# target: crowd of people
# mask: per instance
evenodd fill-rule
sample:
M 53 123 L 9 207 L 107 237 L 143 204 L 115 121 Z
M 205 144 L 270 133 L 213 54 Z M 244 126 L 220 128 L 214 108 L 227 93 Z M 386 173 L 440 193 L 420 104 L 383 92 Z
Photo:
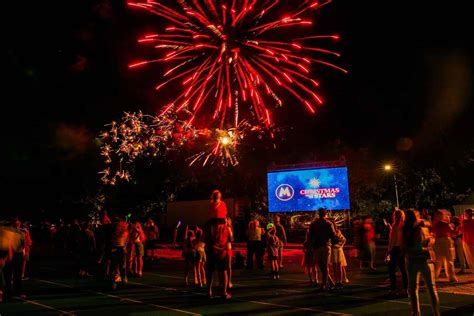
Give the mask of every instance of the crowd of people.
M 461 217 L 452 217 L 447 210 L 438 210 L 432 215 L 412 209 L 406 211 L 395 209 L 390 223 L 384 220 L 389 233 L 386 261 L 390 283 L 389 295 L 409 294 L 414 316 L 419 314 L 419 276 L 423 276 L 435 316 L 440 314 L 439 300 L 436 289 L 436 282 L 443 268 L 449 282 L 458 282 L 453 263 L 457 254 L 461 273 L 474 268 L 474 223 L 472 210 L 468 209 Z M 208 221 L 202 226 L 186 226 L 182 246 L 182 256 L 185 262 L 184 283 L 207 288 L 208 297 L 212 298 L 214 274 L 218 274 L 220 293 L 224 298 L 231 298 L 232 270 L 237 266 L 253 269 L 254 265 L 263 270 L 265 258 L 270 269 L 270 278 L 277 280 L 283 267 L 283 250 L 287 243 L 286 231 L 277 215 L 264 228 L 256 218 L 248 223 L 246 261 L 240 251 L 233 252 L 234 232 L 231 218 L 227 216 L 227 208 L 220 192 L 216 190 L 211 195 Z M 149 218 L 144 226 L 136 219 L 127 219 L 117 215 L 110 218 L 105 211 L 99 225 L 93 228 L 89 222 L 81 224 L 76 221 L 67 226 L 60 224 L 42 238 L 49 239 L 55 254 L 74 256 L 79 278 L 98 274 L 110 281 L 113 290 L 121 284 L 127 284 L 129 276 L 142 277 L 144 256 L 154 260 L 160 234 L 158 226 Z M 344 283 L 349 283 L 347 272 L 347 262 L 344 250 L 346 238 L 334 220 L 329 218 L 325 209 L 319 209 L 317 218 L 309 225 L 303 245 L 302 265 L 310 283 L 322 291 L 342 289 Z M 27 225 L 23 225 L 18 219 L 14 219 L 9 227 L 1 227 L 0 232 L 0 302 L 4 295 L 20 295 L 32 242 L 31 235 Z M 375 236 L 374 222 L 369 215 L 353 221 L 351 238 L 353 246 L 348 256 L 359 258 L 361 269 L 375 270 Z M 397 269 L 401 273 L 402 287 L 397 289 Z M 192 272 L 193 282 L 188 281 Z
M 118 282 L 127 283 L 127 275 L 133 275 L 139 277 L 143 276 L 143 257 L 147 254 L 150 260 L 154 260 L 159 236 L 159 228 L 150 218 L 143 228 L 138 220 L 125 221 L 124 217 L 114 216 L 111 220 L 105 211 L 99 225 L 92 226 L 90 222 L 85 222 L 81 224 L 76 220 L 69 225 L 60 222 L 57 226 L 46 223 L 34 227 L 34 236 L 40 240 L 37 251 L 43 256 L 57 259 L 67 257 L 72 258 L 79 277 L 102 276 L 112 281 L 112 287 L 116 289 Z M 9 226 L 0 226 L 0 301 L 4 300 L 4 296 L 23 295 L 23 281 L 27 278 L 26 274 L 31 248 L 33 243 L 29 225 L 22 223 L 15 217 Z
M 454 217 L 446 210 L 436 210 L 432 218 L 425 212 L 421 213 L 413 208 L 407 211 L 397 210 L 393 213 L 393 221 L 390 227 L 390 234 L 387 258 L 389 264 L 390 286 L 391 292 L 396 291 L 396 269 L 401 270 L 403 291 L 407 290 L 411 302 L 413 314 L 419 316 L 420 310 L 418 293 L 420 275 L 423 277 L 426 289 L 429 294 L 434 315 L 440 315 L 439 300 L 436 289 L 436 281 L 439 277 L 443 267 L 449 282 L 458 282 L 454 267 L 454 263 L 457 251 L 461 269 L 458 273 L 465 273 L 467 266 L 474 271 L 474 223 L 472 209 L 467 209 L 461 218 Z

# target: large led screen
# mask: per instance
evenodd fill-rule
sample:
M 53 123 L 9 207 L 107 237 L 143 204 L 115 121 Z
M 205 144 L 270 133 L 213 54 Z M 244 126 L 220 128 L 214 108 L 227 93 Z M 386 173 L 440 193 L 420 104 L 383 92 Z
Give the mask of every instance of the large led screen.
M 335 168 L 326 168 L 295 170 L 274 171 L 268 172 L 267 176 L 268 184 L 268 203 L 270 212 L 316 211 L 320 208 L 324 208 L 328 210 L 346 210 L 350 209 L 350 205 L 348 183 L 348 175 L 346 167 L 337 167 Z

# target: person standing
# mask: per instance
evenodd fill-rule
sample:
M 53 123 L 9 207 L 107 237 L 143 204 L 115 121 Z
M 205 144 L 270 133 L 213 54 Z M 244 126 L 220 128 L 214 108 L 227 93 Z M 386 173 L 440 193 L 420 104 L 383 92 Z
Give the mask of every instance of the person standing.
M 146 244 L 145 255 L 148 259 L 148 254 L 151 249 L 151 260 L 153 261 L 155 257 L 155 250 L 156 250 L 159 238 L 159 231 L 158 226 L 154 223 L 153 219 L 149 218 L 146 225 L 145 230 L 146 234 Z
M 342 283 L 345 281 L 346 277 L 344 273 L 344 269 L 347 265 L 347 261 L 346 261 L 343 249 L 344 245 L 345 245 L 346 239 L 337 225 L 333 220 L 333 224 L 337 237 L 337 242 L 333 242 L 331 246 L 331 253 L 330 255 L 331 259 L 331 263 L 333 267 L 334 272 L 335 284 L 335 289 L 342 289 L 343 287 Z
M 205 244 L 202 238 L 203 232 L 201 228 L 196 228 L 195 238 L 192 242 L 194 249 L 194 267 L 195 279 L 197 278 L 198 283 L 200 288 L 204 286 L 202 285 L 206 285 L 205 265 L 206 261 Z
M 228 276 L 226 272 L 228 261 L 228 250 L 229 230 L 226 224 L 210 220 L 204 227 L 204 233 L 203 238 L 205 243 L 206 259 L 207 257 L 206 266 L 206 274 L 208 294 L 209 299 L 213 297 L 213 292 L 212 288 L 213 282 L 213 276 L 216 269 L 217 269 L 219 276 L 219 280 L 222 287 L 222 292 L 223 298 L 227 299 L 231 298 L 231 294 L 228 291 Z
M 369 268 L 374 271 L 376 270 L 374 266 L 376 249 L 375 242 L 375 232 L 372 217 L 368 215 L 363 218 L 363 222 L 360 228 L 361 239 L 360 256 L 360 265 L 361 269 L 364 268 L 364 263 L 369 263 Z
M 111 265 L 110 263 L 112 278 L 112 288 L 115 289 L 117 288 L 117 284 L 120 280 L 124 284 L 128 283 L 126 268 L 127 263 L 126 260 L 127 256 L 126 249 L 126 245 L 129 239 L 129 235 L 128 225 L 123 218 L 116 216 L 114 220 L 112 228 L 111 245 L 110 257 Z
M 137 277 L 142 277 L 144 249 L 144 242 L 146 242 L 146 237 L 141 225 L 137 220 L 136 222 L 132 224 L 130 236 L 130 244 L 132 244 L 132 250 L 130 267 L 134 275 L 139 276 Z
M 311 223 L 309 229 L 309 233 L 313 247 L 315 256 L 315 263 L 319 268 L 321 272 L 322 276 L 322 284 L 321 289 L 326 291 L 327 286 L 329 271 L 328 265 L 330 257 L 331 249 L 331 242 L 337 243 L 337 236 L 333 226 L 331 222 L 326 219 L 326 210 L 323 208 L 319 208 L 319 218 Z
M 314 260 L 314 250 L 312 246 L 311 240 L 309 236 L 309 230 L 307 230 L 305 236 L 305 240 L 302 245 L 303 249 L 303 254 L 304 254 L 302 262 L 302 264 L 306 273 L 307 273 L 310 285 L 314 283 L 319 284 L 317 270 Z
M 79 242 L 79 249 L 80 257 L 79 264 L 80 262 L 79 275 L 81 277 L 86 277 L 92 275 L 90 274 L 92 266 L 95 261 L 96 251 L 96 241 L 94 233 L 90 228 L 90 223 L 86 222 L 83 226 L 80 237 Z
M 466 258 L 467 264 L 472 272 L 474 272 L 474 228 L 473 209 L 465 209 L 464 217 L 461 223 L 461 228 L 463 245 L 464 253 Z
M 270 263 L 271 269 L 271 274 L 273 279 L 279 279 L 279 270 L 278 255 L 278 251 L 280 248 L 280 244 L 281 242 L 277 236 L 275 226 L 272 222 L 267 225 L 267 243 L 266 243 L 268 259 Z
M 436 271 L 435 275 L 437 279 L 440 274 L 441 270 L 444 264 L 445 273 L 450 282 L 457 282 L 458 280 L 455 274 L 454 264 L 455 256 L 455 249 L 452 237 L 454 237 L 455 233 L 454 229 L 449 225 L 449 217 L 446 210 L 437 210 L 434 215 L 433 232 L 436 238 L 434 249 L 436 256 Z
M 456 251 L 456 255 L 459 261 L 460 267 L 460 271 L 457 273 L 462 274 L 466 273 L 465 272 L 466 266 L 466 261 L 464 253 L 462 238 L 461 225 L 461 221 L 459 217 L 455 216 L 454 216 L 451 221 L 454 226 L 454 240 Z
M 185 261 L 185 266 L 184 277 L 185 285 L 189 285 L 189 274 L 192 268 L 194 277 L 194 283 L 196 286 L 199 282 L 198 281 L 197 275 L 194 264 L 195 260 L 195 252 L 194 243 L 195 235 L 194 231 L 189 229 L 189 226 L 186 226 L 185 235 L 183 242 L 182 256 Z
M 233 287 L 232 280 L 232 265 L 233 253 L 232 244 L 234 241 L 234 232 L 232 223 L 232 219 L 229 217 L 227 217 L 227 221 L 226 222 L 228 230 L 228 234 L 227 253 L 227 267 L 226 272 L 228 276 L 228 287 L 231 288 Z
M 403 233 L 402 249 L 406 255 L 405 259 L 408 276 L 408 292 L 410 299 L 412 310 L 412 316 L 420 316 L 419 291 L 419 278 L 420 274 L 423 276 L 427 290 L 429 294 L 434 316 L 440 316 L 440 305 L 435 283 L 435 273 L 430 252 L 430 248 L 434 243 L 434 239 L 430 234 L 428 229 L 425 225 L 423 220 L 421 220 L 419 211 L 414 210 L 407 210 Z
M 262 235 L 264 234 L 264 230 L 260 227 L 260 223 L 258 220 L 254 220 L 249 223 L 247 234 L 248 235 L 247 250 L 247 269 L 253 269 L 253 258 L 255 254 L 255 260 L 258 268 L 263 270 L 263 256 Z
M 27 261 L 28 263 L 30 257 L 31 247 L 33 243 L 32 241 L 30 232 L 27 225 L 26 224 L 21 228 L 21 232 L 24 234 L 25 238 L 25 251 L 22 266 L 22 279 L 25 280 L 26 278 L 26 269 Z
M 18 240 L 12 248 L 13 252 L 12 259 L 6 264 L 4 268 L 5 284 L 5 290 L 7 294 L 12 293 L 12 284 L 13 286 L 13 293 L 18 295 L 22 294 L 22 270 L 25 251 L 25 237 L 24 233 L 20 229 L 21 225 L 21 221 L 17 218 L 12 221 L 11 233 L 12 231 L 18 238 Z
M 280 218 L 277 214 L 275 217 L 275 224 L 274 224 L 276 232 L 276 236 L 278 237 L 280 241 L 278 251 L 278 262 L 279 268 L 283 268 L 283 250 L 284 248 L 287 244 L 287 239 L 286 232 L 284 226 L 280 223 Z
M 402 281 L 403 287 L 406 293 L 408 283 L 407 274 L 405 266 L 405 256 L 401 248 L 403 240 L 403 230 L 405 218 L 405 213 L 401 210 L 396 209 L 393 213 L 393 221 L 391 227 L 389 238 L 389 242 L 388 246 L 387 255 L 389 258 L 388 266 L 390 282 L 390 288 L 389 295 L 394 294 L 396 290 L 396 271 L 399 267 L 402 277 Z
M 4 271 L 3 271 L 6 264 L 12 259 L 13 255 L 13 249 L 10 247 L 8 247 L 8 250 L 0 250 L 0 303 L 2 303 L 4 298 L 4 291 L 6 287 L 6 284 L 4 275 Z

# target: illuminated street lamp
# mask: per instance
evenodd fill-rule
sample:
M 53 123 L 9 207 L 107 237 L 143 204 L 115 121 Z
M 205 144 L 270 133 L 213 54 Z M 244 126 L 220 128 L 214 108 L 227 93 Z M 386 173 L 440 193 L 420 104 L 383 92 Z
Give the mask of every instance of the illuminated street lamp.
M 398 210 L 400 206 L 399 203 L 398 190 L 397 183 L 396 174 L 395 172 L 393 173 L 394 183 L 396 199 L 396 204 Z M 384 170 L 387 172 L 391 172 L 392 170 L 392 165 L 388 164 L 384 165 Z

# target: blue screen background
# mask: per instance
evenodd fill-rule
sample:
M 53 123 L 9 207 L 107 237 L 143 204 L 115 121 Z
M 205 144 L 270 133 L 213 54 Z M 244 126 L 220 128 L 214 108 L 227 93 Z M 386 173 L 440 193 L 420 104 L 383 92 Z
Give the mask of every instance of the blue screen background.
M 322 207 L 328 210 L 345 210 L 350 209 L 350 204 L 348 184 L 348 176 L 346 167 L 340 167 L 336 168 L 327 168 L 270 172 L 267 174 L 268 186 L 268 204 L 270 212 L 314 211 Z M 312 178 L 318 179 L 320 184 L 316 189 L 339 187 L 340 191 L 335 198 L 311 198 L 300 195 L 300 189 L 315 189 L 309 185 Z M 287 201 L 282 201 L 276 197 L 276 189 L 283 184 L 289 184 L 294 190 L 294 194 L 292 198 Z

